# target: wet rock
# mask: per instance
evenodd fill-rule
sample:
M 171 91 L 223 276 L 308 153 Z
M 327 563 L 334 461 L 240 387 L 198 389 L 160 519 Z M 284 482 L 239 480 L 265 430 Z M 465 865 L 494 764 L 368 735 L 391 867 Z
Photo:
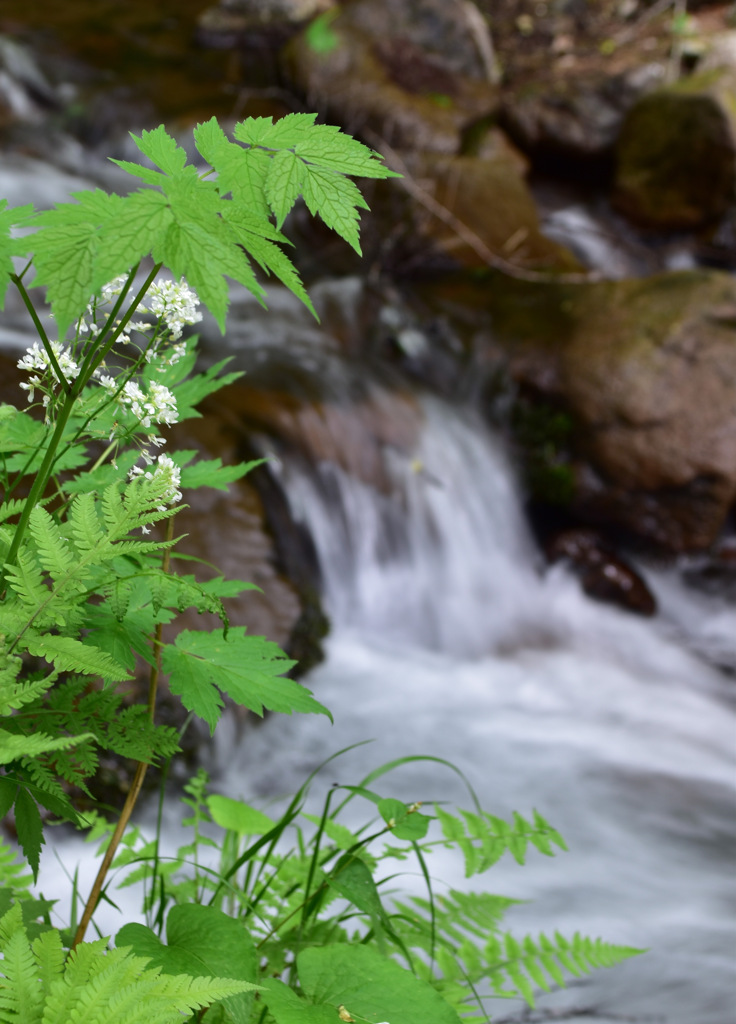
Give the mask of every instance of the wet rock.
M 459 0 L 358 0 L 344 7 L 329 26 L 331 45 L 316 48 L 307 30 L 290 42 L 285 52 L 285 63 L 290 76 L 311 105 L 317 105 L 353 133 L 369 127 L 395 147 L 453 153 L 459 151 L 463 128 L 495 110 L 497 90 L 489 83 L 476 21 L 470 22 L 465 5 Z
M 573 565 L 580 576 L 583 588 L 588 595 L 598 600 L 617 605 L 629 611 L 646 616 L 653 616 L 656 611 L 656 601 L 640 574 L 596 532 L 584 529 L 571 529 L 559 533 L 546 548 L 547 558 L 552 562 L 564 559 Z
M 723 215 L 733 200 L 736 175 L 736 76 L 727 69 L 714 68 L 643 97 L 631 109 L 622 127 L 616 154 L 617 164 L 614 197 L 615 206 L 633 220 L 648 227 L 675 229 L 696 228 L 713 222 Z
M 569 441 L 574 478 L 572 508 L 584 521 L 616 525 L 671 551 L 707 548 L 717 538 L 736 495 L 736 286 L 730 276 L 713 271 L 663 273 L 648 279 L 569 285 L 559 283 L 535 284 L 499 277 L 476 291 L 476 301 L 484 302 L 492 313 L 495 341 L 506 348 L 512 375 L 527 393 L 554 404 L 572 418 Z M 455 288 L 453 302 L 461 298 Z
M 538 164 L 580 175 L 594 163 L 601 164 L 610 160 L 626 113 L 641 95 L 661 83 L 665 70 L 659 63 L 651 63 L 625 73 L 610 75 L 604 69 L 573 74 L 541 75 L 536 80 L 505 89 L 501 106 L 501 122 L 518 146 Z M 575 169 L 574 164 L 582 161 L 582 166 Z
M 416 401 L 408 394 L 395 394 L 367 385 L 348 403 L 318 396 L 317 389 L 306 393 L 283 375 L 279 388 L 268 387 L 265 380 L 235 385 L 232 390 L 233 411 L 247 432 L 266 437 L 279 452 L 286 449 L 299 454 L 310 464 L 332 462 L 350 475 L 383 492 L 389 491 L 392 486 L 384 455 L 386 447 L 407 453 L 412 450 L 421 426 L 421 416 Z

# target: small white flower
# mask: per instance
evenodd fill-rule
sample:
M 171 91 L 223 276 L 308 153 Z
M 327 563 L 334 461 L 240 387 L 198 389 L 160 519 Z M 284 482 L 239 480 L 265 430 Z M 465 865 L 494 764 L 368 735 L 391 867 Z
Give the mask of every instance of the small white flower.
M 109 302 L 120 294 L 128 276 L 126 273 L 118 276 L 112 281 L 103 286 L 100 292 L 100 296 L 103 302 Z
M 183 327 L 201 321 L 202 315 L 198 311 L 199 300 L 195 291 L 189 287 L 183 278 L 178 282 L 166 280 L 152 284 L 147 293 L 148 308 L 151 313 L 164 321 L 171 335 L 172 340 L 176 340 L 181 336 Z
M 168 455 L 163 454 L 158 456 L 155 467 L 152 471 L 145 471 L 140 467 L 136 466 L 132 467 L 128 474 L 131 481 L 142 478 L 157 484 L 157 491 L 163 504 L 158 506 L 158 511 L 166 511 L 166 505 L 173 505 L 182 500 L 182 494 L 180 489 L 181 470 Z
M 18 368 L 28 371 L 39 370 L 46 377 L 51 379 L 52 386 L 61 382 L 47 352 L 38 342 L 34 342 L 31 346 L 26 349 L 26 353 L 17 363 Z M 53 341 L 50 346 L 61 372 L 66 380 L 75 379 L 79 372 L 79 367 L 69 351 L 59 341 Z M 43 386 L 43 378 L 35 375 L 24 388 L 29 391 L 30 398 L 33 399 L 33 388 Z

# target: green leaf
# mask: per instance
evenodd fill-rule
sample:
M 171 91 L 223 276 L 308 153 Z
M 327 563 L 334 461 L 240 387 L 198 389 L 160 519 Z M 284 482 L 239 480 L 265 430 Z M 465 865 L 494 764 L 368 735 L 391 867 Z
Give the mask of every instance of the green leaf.
M 310 166 L 304 175 L 302 191 L 306 205 L 313 216 L 319 214 L 327 226 L 336 231 L 358 254 L 362 255 L 359 242 L 358 208 L 368 209 L 368 205 L 360 192 L 353 182 L 331 170 Z
M 336 1008 L 341 1005 L 354 1016 L 360 1016 L 370 1021 L 385 1021 L 400 1024 L 460 1024 L 460 1018 L 432 986 L 368 946 L 359 944 L 341 944 L 306 949 L 299 953 L 297 960 L 300 980 L 307 995 L 312 1002 Z
M 300 194 L 304 165 L 290 150 L 282 150 L 273 157 L 265 185 L 265 193 L 270 207 L 276 217 L 277 225 L 279 230 Z
M 206 798 L 207 806 L 214 822 L 222 828 L 236 832 L 241 836 L 250 835 L 263 835 L 272 829 L 276 823 L 262 812 L 240 801 L 220 795 L 211 795 Z
M 266 979 L 263 984 L 263 993 L 262 997 L 277 1024 L 338 1024 L 339 1019 L 337 1006 L 311 1005 L 304 1000 L 299 998 L 296 993 L 281 981 L 274 979 Z
M 54 209 L 33 216 L 31 226 L 39 228 L 30 241 L 34 254 L 34 263 L 37 272 L 34 285 L 47 285 L 47 299 L 51 304 L 60 334 L 85 311 L 89 299 L 106 281 L 97 268 L 97 260 L 100 249 L 100 228 L 120 217 L 122 198 L 96 190 L 74 193 L 75 203 L 58 204 Z
M 226 977 L 249 983 L 249 990 L 225 1000 L 224 1004 L 234 1024 L 248 1024 L 258 975 L 257 955 L 251 936 L 242 923 L 214 907 L 191 904 L 174 906 L 169 913 L 166 924 L 167 944 L 163 944 L 151 930 L 141 925 L 131 924 L 125 926 L 116 934 L 117 947 L 130 946 L 137 955 L 150 958 L 152 966 L 158 966 L 167 974 L 178 975 L 183 973 L 195 976 Z
M 131 137 L 138 148 L 157 166 L 166 174 L 172 177 L 176 177 L 184 172 L 186 163 L 186 153 L 166 131 L 162 124 L 155 129 L 149 131 L 143 130 L 139 138 L 131 133 Z M 197 176 L 195 167 L 188 167 L 186 172 L 192 177 Z
M 54 737 L 48 734 L 38 731 L 31 735 L 25 735 L 0 729 L 0 764 L 8 764 L 19 759 L 35 757 L 41 754 L 56 751 L 66 750 L 95 737 L 92 733 L 70 736 Z
M 37 805 L 26 789 L 19 788 L 15 803 L 15 825 L 19 843 L 32 871 L 35 884 L 38 874 L 41 848 L 44 842 L 42 821 Z
M 381 927 L 389 924 L 373 877 L 367 865 L 354 853 L 345 853 L 337 862 L 333 870 L 325 879 L 330 886 L 358 909 L 370 916 L 378 937 Z
M 313 127 L 317 115 L 313 113 L 291 113 L 273 122 L 273 117 L 249 117 L 235 126 L 233 133 L 238 140 L 252 146 L 268 147 L 272 149 L 291 148 L 308 137 L 308 133 Z
M 335 7 L 324 12 L 310 22 L 304 32 L 304 37 L 308 47 L 318 54 L 328 54 L 334 51 L 339 45 L 340 40 L 336 33 L 330 28 L 331 24 L 340 13 L 339 7 Z
M 305 687 L 280 676 L 294 665 L 277 646 L 261 637 L 247 637 L 243 626 L 231 629 L 226 640 L 221 633 L 184 631 L 178 635 L 174 646 L 168 644 L 163 651 L 163 670 L 170 675 L 171 691 L 181 697 L 185 707 L 206 720 L 213 731 L 224 705 L 218 691 L 224 691 L 239 704 L 262 716 L 264 708 L 285 713 L 297 711 L 321 713 L 331 717 L 327 709 L 317 702 Z
M 238 241 L 252 258 L 266 271 L 272 273 L 304 303 L 315 318 L 319 319 L 308 295 L 295 268 L 288 258 L 269 237 L 254 229 L 251 218 L 244 216 L 242 210 L 236 207 L 224 214 Z
M 223 466 L 221 458 L 209 460 L 201 460 L 193 464 L 183 466 L 181 474 L 181 488 L 190 488 L 209 487 L 215 489 L 226 491 L 230 483 L 240 479 L 255 467 L 264 463 L 265 459 L 259 459 L 228 466 Z M 174 461 L 179 463 L 177 456 L 180 453 L 173 453 Z
M 410 811 L 408 806 L 393 798 L 381 799 L 378 804 L 379 812 L 392 831 L 392 835 L 396 838 L 415 841 L 424 838 L 428 830 L 431 819 L 424 815 L 419 814 L 416 810 Z
M 315 125 L 305 138 L 295 145 L 295 154 L 303 160 L 320 167 L 345 174 L 375 178 L 401 177 L 402 176 L 383 165 L 381 156 L 358 141 L 342 133 L 338 128 L 327 125 Z
M 119 217 L 102 225 L 100 233 L 100 249 L 97 259 L 98 278 L 103 278 L 103 284 L 128 270 L 160 244 L 174 219 L 174 215 L 165 196 L 150 189 L 140 189 L 123 198 Z
M 228 139 L 214 117 L 207 122 L 198 125 L 194 132 L 195 143 L 199 152 L 218 173 L 217 187 L 221 195 L 231 194 L 238 202 L 238 207 L 248 213 L 251 223 L 261 225 L 266 232 L 274 230 L 268 220 L 270 210 L 265 194 L 265 183 L 270 167 L 270 158 L 261 150 L 245 149 Z

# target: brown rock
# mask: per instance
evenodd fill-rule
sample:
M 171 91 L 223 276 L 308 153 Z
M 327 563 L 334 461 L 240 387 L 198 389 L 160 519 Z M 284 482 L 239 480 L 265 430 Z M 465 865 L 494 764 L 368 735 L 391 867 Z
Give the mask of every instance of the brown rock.
M 733 199 L 736 176 L 736 75 L 728 70 L 715 68 L 639 99 L 630 111 L 623 125 L 617 147 L 617 165 L 614 198 L 615 205 L 633 220 L 647 226 L 672 229 L 700 227 L 716 220 L 724 214 Z
M 574 509 L 587 520 L 616 524 L 674 551 L 707 547 L 717 537 L 736 494 L 736 336 L 733 317 L 736 287 L 730 275 L 703 271 L 660 274 L 648 279 L 573 285 L 529 283 L 505 279 L 491 285 L 490 302 L 496 337 L 509 352 L 513 375 L 528 388 L 569 412 L 574 424 L 570 439 L 576 472 Z
M 426 250 L 426 244 L 461 266 L 480 267 L 492 265 L 499 259 L 524 269 L 578 271 L 581 267 L 570 251 L 542 235 L 534 199 L 526 184 L 515 150 L 496 144 L 494 156 L 443 156 L 427 153 L 406 156 L 405 164 L 412 182 L 419 185 L 427 200 L 412 204 L 406 223 L 409 243 Z M 391 188 L 401 188 L 403 184 L 391 182 Z

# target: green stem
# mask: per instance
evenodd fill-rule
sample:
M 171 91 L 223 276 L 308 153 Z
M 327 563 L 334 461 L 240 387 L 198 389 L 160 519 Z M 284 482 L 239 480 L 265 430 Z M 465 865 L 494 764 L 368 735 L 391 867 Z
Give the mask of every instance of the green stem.
M 72 388 L 61 371 L 50 341 L 19 275 L 12 274 L 11 279 L 16 286 L 29 313 L 57 378 L 61 385 L 64 392 L 68 395 Z
M 13 564 L 17 555 L 32 512 L 42 495 L 50 478 L 57 451 L 62 439 L 69 418 L 76 400 L 75 385 L 68 394 L 56 421 L 56 425 L 41 465 L 36 475 L 30 492 L 26 500 L 9 549 L 5 562 Z M 4 578 L 1 569 L 0 576 Z
M 85 934 L 100 898 L 106 877 L 140 794 L 149 763 L 141 761 L 137 763 L 135 775 L 119 818 L 94 882 L 72 944 L 72 951 L 84 940 Z M 162 644 L 162 623 L 157 623 L 153 643 L 155 653 L 154 662 L 150 673 L 147 706 L 149 718 L 153 723 L 158 685 L 161 672 Z M 170 567 L 170 549 L 166 548 L 163 553 L 162 568 L 164 572 L 168 572 Z M 167 523 L 167 541 L 173 540 L 173 528 L 174 516 Z

